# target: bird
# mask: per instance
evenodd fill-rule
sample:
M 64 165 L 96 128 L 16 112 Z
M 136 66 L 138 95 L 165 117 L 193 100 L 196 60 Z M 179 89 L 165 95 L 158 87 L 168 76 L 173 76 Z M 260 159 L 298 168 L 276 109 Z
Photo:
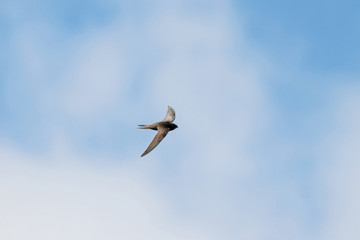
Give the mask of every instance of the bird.
M 165 137 L 168 133 L 169 132 L 179 127 L 176 124 L 172 123 L 175 119 L 175 110 L 170 106 L 168 106 L 168 108 L 167 113 L 165 117 L 162 121 L 158 122 L 148 125 L 138 125 L 139 129 L 147 129 L 156 130 L 158 131 L 156 135 L 148 147 L 141 156 L 142 157 L 144 156 L 153 150 Z

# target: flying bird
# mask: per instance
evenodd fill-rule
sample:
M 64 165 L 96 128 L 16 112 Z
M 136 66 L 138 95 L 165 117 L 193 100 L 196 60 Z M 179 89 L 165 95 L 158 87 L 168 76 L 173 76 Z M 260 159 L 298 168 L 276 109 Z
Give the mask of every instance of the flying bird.
M 168 106 L 168 110 L 166 115 L 164 119 L 162 121 L 158 122 L 148 125 L 138 125 L 140 130 L 141 129 L 147 129 L 156 130 L 158 131 L 156 135 L 148 147 L 145 151 L 141 156 L 142 157 L 144 156 L 153 150 L 163 139 L 168 133 L 168 132 L 173 130 L 177 128 L 178 127 L 177 125 L 172 123 L 175 119 L 175 111 L 172 107 Z

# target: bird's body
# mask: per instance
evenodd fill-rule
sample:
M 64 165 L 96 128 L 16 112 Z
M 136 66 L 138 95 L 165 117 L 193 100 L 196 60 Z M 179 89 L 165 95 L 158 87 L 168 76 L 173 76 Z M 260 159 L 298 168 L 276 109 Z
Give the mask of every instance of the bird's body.
M 148 125 L 138 125 L 140 129 L 149 129 L 159 131 L 156 135 L 153 140 L 145 151 L 141 156 L 142 157 L 144 156 L 153 150 L 162 140 L 167 134 L 168 132 L 173 130 L 177 128 L 178 127 L 177 125 L 172 123 L 175 119 L 175 112 L 173 108 L 169 106 L 168 109 L 167 113 L 164 119 L 165 120 Z
M 177 125 L 170 122 L 158 122 L 153 124 L 147 125 L 137 125 L 141 128 L 139 129 L 148 129 L 155 130 L 157 131 L 159 126 L 160 127 L 169 128 L 169 131 L 171 131 L 177 128 Z

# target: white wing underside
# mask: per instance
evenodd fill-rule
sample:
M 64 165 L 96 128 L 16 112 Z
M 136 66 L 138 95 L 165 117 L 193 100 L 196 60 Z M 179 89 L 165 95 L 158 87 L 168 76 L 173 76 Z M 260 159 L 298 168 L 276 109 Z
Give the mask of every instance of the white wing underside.
M 175 111 L 172 107 L 168 106 L 168 110 L 166 115 L 163 121 L 163 122 L 165 121 L 169 122 L 173 122 L 175 119 Z

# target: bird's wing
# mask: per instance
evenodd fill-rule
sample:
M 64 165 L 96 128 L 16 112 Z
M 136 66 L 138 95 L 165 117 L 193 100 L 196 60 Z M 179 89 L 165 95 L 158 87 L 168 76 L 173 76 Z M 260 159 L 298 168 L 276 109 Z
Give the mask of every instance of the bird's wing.
M 169 122 L 173 122 L 175 119 L 175 111 L 172 107 L 168 106 L 168 110 L 166 115 L 163 121 L 163 122 L 167 121 Z
M 144 156 L 153 150 L 163 139 L 167 134 L 169 132 L 169 128 L 165 128 L 165 127 L 158 126 L 158 132 L 148 147 L 145 151 L 141 156 L 142 157 Z

